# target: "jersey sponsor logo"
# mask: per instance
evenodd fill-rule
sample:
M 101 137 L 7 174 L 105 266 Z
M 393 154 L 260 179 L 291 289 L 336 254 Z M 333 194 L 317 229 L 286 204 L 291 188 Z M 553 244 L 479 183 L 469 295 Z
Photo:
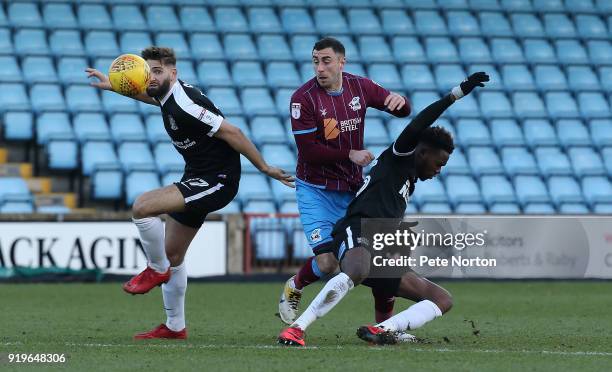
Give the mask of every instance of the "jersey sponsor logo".
M 299 103 L 291 103 L 291 114 L 292 118 L 296 119 L 296 120 L 300 118 L 301 114 L 301 104 Z
M 358 125 L 362 123 L 362 118 L 361 117 L 340 121 L 340 131 L 343 132 L 358 130 Z
M 399 192 L 399 194 L 403 197 L 407 204 L 409 201 L 410 181 L 406 181 L 402 188 Z
M 324 108 L 322 108 L 319 110 L 321 114 L 322 117 L 325 117 L 327 115 L 327 111 L 326 108 L 322 107 Z
M 353 97 L 349 104 L 349 107 L 354 111 L 360 110 L 361 109 L 360 98 L 358 95 L 357 97 Z
M 324 135 L 326 140 L 330 140 L 334 139 L 338 137 L 340 133 L 340 131 L 337 126 L 337 121 L 333 118 L 328 118 L 323 120 L 324 128 Z
M 198 115 L 198 120 L 199 120 L 206 124 L 211 124 L 214 120 L 216 115 L 213 113 L 203 108 L 199 116 Z
M 321 234 L 321 230 L 320 228 L 316 228 L 311 232 L 310 237 L 311 242 L 315 243 L 320 241 L 322 239 Z
M 196 143 L 196 142 L 188 138 L 184 139 L 186 140 L 180 141 L 172 141 L 173 144 L 177 147 L 182 149 L 186 149 L 195 145 Z
M 168 120 L 170 124 L 170 129 L 175 131 L 179 129 L 177 125 L 175 120 L 174 119 L 171 115 L 168 115 Z
M 195 179 L 190 179 L 182 183 L 187 182 L 189 185 L 197 187 L 206 187 L 210 185 L 207 182 L 200 178 L 193 178 Z

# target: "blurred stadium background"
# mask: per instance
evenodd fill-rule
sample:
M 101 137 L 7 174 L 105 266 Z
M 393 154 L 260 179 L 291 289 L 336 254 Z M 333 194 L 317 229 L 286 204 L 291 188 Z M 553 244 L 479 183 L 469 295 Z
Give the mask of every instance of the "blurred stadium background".
M 177 0 L 3 1 L 0 5 L 0 102 L 2 139 L 0 143 L 0 212 L 3 220 L 85 220 L 128 219 L 131 204 L 140 193 L 179 180 L 184 165 L 166 135 L 158 108 L 90 87 L 83 69 L 91 65 L 104 72 L 117 55 L 136 52 L 154 43 L 175 48 L 180 78 L 203 89 L 225 114 L 252 139 L 269 163 L 294 171 L 297 156 L 289 120 L 289 98 L 293 90 L 313 76 L 310 59 L 313 43 L 324 34 L 338 37 L 347 48 L 347 71 L 368 77 L 411 98 L 415 114 L 470 73 L 482 69 L 491 75 L 492 83 L 451 108 L 439 122 L 453 133 L 458 147 L 441 176 L 418 188 L 406 213 L 439 214 L 612 214 L 612 1 L 603 0 Z M 310 256 L 298 219 L 294 191 L 263 177 L 243 158 L 243 174 L 238 198 L 220 212 L 222 221 L 233 221 L 228 231 L 238 231 L 237 248 L 227 247 L 241 257 L 233 271 L 251 270 L 252 266 L 285 267 Z M 408 122 L 371 109 L 367 118 L 365 146 L 378 155 Z

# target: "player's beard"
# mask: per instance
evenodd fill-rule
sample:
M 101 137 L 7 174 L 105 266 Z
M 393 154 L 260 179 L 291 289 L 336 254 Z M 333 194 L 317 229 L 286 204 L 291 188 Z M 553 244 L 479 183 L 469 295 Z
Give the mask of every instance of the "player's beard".
M 164 82 L 160 84 L 155 87 L 148 86 L 146 91 L 148 96 L 161 99 L 162 98 L 167 94 L 170 88 L 170 80 L 169 78 L 164 81 Z

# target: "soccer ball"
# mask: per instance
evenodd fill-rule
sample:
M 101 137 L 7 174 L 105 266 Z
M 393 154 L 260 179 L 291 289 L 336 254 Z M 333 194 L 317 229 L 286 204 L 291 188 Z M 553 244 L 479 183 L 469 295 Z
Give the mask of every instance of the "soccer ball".
M 123 54 L 115 59 L 111 64 L 109 70 L 109 78 L 113 91 L 126 96 L 134 96 L 145 92 L 149 82 L 150 74 L 150 68 L 146 61 L 138 55 L 130 54 Z

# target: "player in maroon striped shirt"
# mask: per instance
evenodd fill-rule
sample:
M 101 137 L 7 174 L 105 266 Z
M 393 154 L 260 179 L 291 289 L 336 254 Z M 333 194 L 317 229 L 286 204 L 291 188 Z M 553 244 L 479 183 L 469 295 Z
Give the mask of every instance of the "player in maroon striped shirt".
M 372 153 L 364 149 L 364 131 L 366 111 L 368 107 L 388 112 L 397 117 L 407 117 L 410 113 L 410 104 L 406 98 L 384 88 L 367 78 L 343 72 L 346 61 L 344 46 L 334 38 L 326 37 L 315 43 L 312 53 L 312 59 L 315 77 L 297 89 L 291 97 L 290 108 L 292 127 L 298 151 L 298 161 L 296 173 L 296 191 L 299 212 L 306 236 L 315 255 L 309 259 L 296 275 L 287 281 L 279 303 L 279 314 L 284 323 L 291 324 L 296 318 L 303 287 L 334 271 L 339 263 L 330 252 L 331 232 L 335 222 L 343 216 L 348 205 L 363 182 L 362 168 L 375 159 Z M 394 299 L 373 291 L 377 322 L 391 317 Z

